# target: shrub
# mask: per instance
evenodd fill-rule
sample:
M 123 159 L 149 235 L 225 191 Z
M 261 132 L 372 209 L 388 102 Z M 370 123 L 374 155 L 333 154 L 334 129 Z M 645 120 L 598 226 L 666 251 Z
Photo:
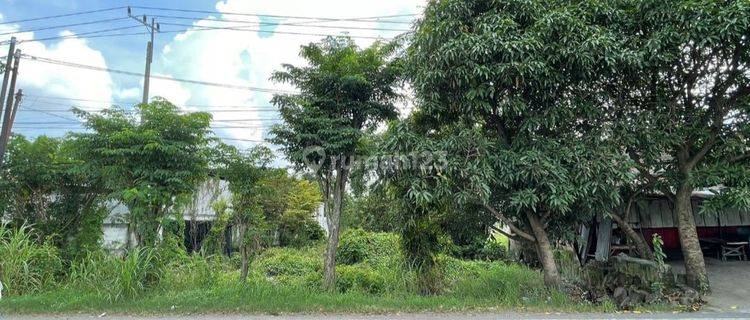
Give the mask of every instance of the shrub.
M 508 251 L 506 245 L 500 241 L 492 238 L 486 241 L 481 249 L 478 254 L 477 258 L 488 261 L 503 261 L 508 260 Z
M 385 279 L 381 274 L 368 265 L 358 264 L 360 265 L 345 265 L 337 267 L 337 287 L 340 292 L 356 291 L 360 291 L 372 294 L 381 294 L 386 286 Z
M 254 266 L 267 277 L 284 276 L 303 276 L 312 273 L 320 273 L 322 269 L 322 258 L 312 250 L 307 250 L 307 252 L 301 250 L 290 248 L 271 248 L 256 258 Z
M 322 228 L 309 211 L 301 210 L 287 210 L 281 215 L 279 223 L 279 242 L 281 246 L 289 246 L 299 248 L 317 243 L 323 239 L 325 234 Z
M 3 284 L 5 293 L 9 295 L 18 295 L 36 293 L 53 286 L 57 275 L 61 272 L 62 264 L 58 249 L 48 242 L 41 243 L 30 231 L 28 226 L 10 229 L 7 224 L 0 224 L 0 280 Z
M 384 233 L 368 232 L 361 229 L 348 229 L 342 235 L 337 254 L 337 263 L 347 265 L 353 265 L 358 263 L 367 262 L 372 264 L 376 264 L 384 258 L 400 254 L 400 241 L 398 236 L 392 233 Z

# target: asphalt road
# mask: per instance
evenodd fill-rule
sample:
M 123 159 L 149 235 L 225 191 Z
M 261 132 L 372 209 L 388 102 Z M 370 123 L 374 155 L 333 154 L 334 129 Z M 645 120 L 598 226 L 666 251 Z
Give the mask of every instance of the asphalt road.
M 486 313 L 428 313 L 406 314 L 360 315 L 336 314 L 284 315 L 188 315 L 150 316 L 110 315 L 106 314 L 98 315 L 68 315 L 0 316 L 0 320 L 40 320 L 44 319 L 63 320 L 88 320 L 97 319 L 120 320 L 154 320 L 158 319 L 173 320 L 256 320 L 264 319 L 285 320 L 303 320 L 324 319 L 337 320 L 341 319 L 376 320 L 449 320 L 459 319 L 480 320 L 511 319 L 515 320 L 536 319 L 750 319 L 750 313 L 728 313 L 701 312 L 697 313 L 677 313 L 639 314 L 627 313 L 605 314 L 594 313 L 582 314 L 552 314 Z

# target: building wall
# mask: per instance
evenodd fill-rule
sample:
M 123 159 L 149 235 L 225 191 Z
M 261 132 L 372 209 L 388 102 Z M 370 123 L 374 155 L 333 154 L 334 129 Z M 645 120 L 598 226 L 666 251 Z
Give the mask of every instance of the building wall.
M 635 227 L 650 228 L 677 228 L 677 222 L 676 215 L 671 204 L 668 200 L 661 198 L 654 198 L 637 202 L 632 208 L 630 214 L 630 221 Z M 694 215 L 697 227 L 717 227 L 720 225 L 723 227 L 750 226 L 750 210 L 742 210 L 735 208 L 730 208 L 717 215 L 705 214 L 700 213 L 701 198 L 693 198 L 692 202 Z

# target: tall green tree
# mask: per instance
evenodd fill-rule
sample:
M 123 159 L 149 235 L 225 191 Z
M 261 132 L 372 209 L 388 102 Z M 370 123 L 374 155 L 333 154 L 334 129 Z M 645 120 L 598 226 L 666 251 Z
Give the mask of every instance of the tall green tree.
M 209 153 L 208 149 L 211 116 L 206 113 L 183 113 L 174 105 L 164 99 L 157 99 L 151 103 L 135 106 L 135 115 L 117 107 L 98 113 L 77 112 L 91 132 L 71 134 L 77 147 L 77 157 L 100 171 L 106 187 L 112 192 L 112 196 L 127 206 L 129 210 L 129 219 L 139 245 L 154 245 L 158 240 L 158 230 L 167 216 L 177 214 L 181 203 L 187 200 L 207 176 Z
M 643 192 L 658 192 L 665 195 L 674 203 L 688 283 L 698 288 L 708 289 L 708 281 L 691 205 L 691 194 L 697 188 L 723 186 L 704 208 L 714 212 L 727 205 L 750 206 L 750 143 L 750 4 L 746 1 L 621 1 L 608 17 L 608 28 L 614 31 L 625 45 L 622 52 L 627 56 L 618 72 L 603 86 L 607 91 L 607 105 L 613 106 L 611 117 L 617 140 L 637 166 L 639 176 L 634 189 Z
M 314 173 L 323 195 L 324 210 L 328 227 L 328 243 L 325 254 L 324 273 L 324 286 L 330 290 L 335 289 L 335 257 L 339 239 L 340 219 L 343 199 L 350 173 L 350 163 L 358 152 L 358 144 L 364 133 L 386 120 L 396 118 L 394 103 L 398 96 L 395 90 L 400 72 L 397 64 L 391 63 L 391 57 L 395 50 L 396 45 L 377 43 L 362 50 L 348 37 L 329 37 L 318 43 L 312 43 L 302 47 L 300 54 L 307 62 L 307 66 L 283 65 L 283 71 L 274 72 L 272 79 L 278 82 L 289 83 L 298 89 L 300 93 L 274 96 L 272 103 L 278 107 L 285 123 L 272 128 L 273 141 L 282 146 L 288 160 L 303 171 L 309 163 L 316 163 Z
M 391 144 L 395 151 L 409 152 L 403 146 L 412 145 L 418 150 L 445 151 L 446 159 L 443 169 L 420 172 L 411 183 L 405 195 L 421 201 L 450 198 L 460 202 L 477 203 L 512 230 L 512 237 L 534 244 L 544 271 L 545 283 L 557 285 L 561 281 L 552 254 L 554 237 L 572 237 L 574 226 L 621 200 L 615 186 L 628 178 L 627 161 L 600 130 L 603 111 L 595 97 L 595 88 L 592 84 L 601 75 L 610 73 L 619 59 L 618 40 L 613 33 L 598 25 L 598 18 L 610 10 L 606 2 L 530 1 L 515 0 L 497 1 L 443 0 L 427 4 L 424 18 L 418 22 L 408 52 L 409 69 L 407 73 L 415 90 L 419 111 L 409 123 L 403 125 Z M 423 204 L 420 211 L 428 211 Z

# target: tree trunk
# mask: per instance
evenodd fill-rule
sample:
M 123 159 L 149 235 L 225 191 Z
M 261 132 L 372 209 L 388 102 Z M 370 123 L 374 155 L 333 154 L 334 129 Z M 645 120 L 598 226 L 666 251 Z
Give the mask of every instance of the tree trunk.
M 335 265 L 336 253 L 339 242 L 340 222 L 343 195 L 345 188 L 348 173 L 343 163 L 339 163 L 333 193 L 333 207 L 331 211 L 326 213 L 328 228 L 328 241 L 325 253 L 324 264 L 324 289 L 331 291 L 335 290 L 336 286 L 336 278 Z
M 675 209 L 678 222 L 678 227 L 681 247 L 683 255 L 686 272 L 686 280 L 688 285 L 701 291 L 707 291 L 710 289 L 708 281 L 707 272 L 703 255 L 698 236 L 691 204 L 692 187 L 685 177 L 684 180 L 679 187 L 675 195 Z
M 610 216 L 617 224 L 623 232 L 628 239 L 635 245 L 636 250 L 639 254 L 641 258 L 646 259 L 653 260 L 654 256 L 652 251 L 647 243 L 643 237 L 633 229 L 631 225 L 625 221 L 622 217 L 615 213 L 612 213 Z
M 551 243 L 550 243 L 545 229 L 540 219 L 536 213 L 529 211 L 527 213 L 527 217 L 536 241 L 536 246 L 538 257 L 543 269 L 545 284 L 550 287 L 556 287 L 560 285 L 561 280 L 555 261 Z
M 241 224 L 240 229 L 239 240 L 240 238 L 239 248 L 241 255 L 241 267 L 240 282 L 243 283 L 246 281 L 248 275 L 249 269 L 249 255 L 247 242 L 245 238 L 247 226 Z

